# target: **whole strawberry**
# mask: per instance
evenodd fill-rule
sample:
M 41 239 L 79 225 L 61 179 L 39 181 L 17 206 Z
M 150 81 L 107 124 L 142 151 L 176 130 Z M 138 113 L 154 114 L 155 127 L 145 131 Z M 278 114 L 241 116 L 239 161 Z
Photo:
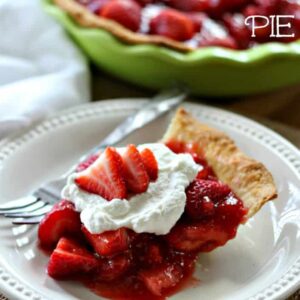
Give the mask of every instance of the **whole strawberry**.
M 195 27 L 193 21 L 189 17 L 182 13 L 176 10 L 172 9 L 165 9 L 150 21 L 150 33 L 159 35 L 167 37 L 174 40 L 180 41 L 184 41 L 192 38 L 195 32 Z
M 224 199 L 230 192 L 230 188 L 226 185 L 220 182 L 211 180 L 196 179 L 190 184 L 186 190 L 186 194 L 187 198 L 185 210 L 188 215 L 192 218 L 197 220 L 210 215 L 214 214 L 215 208 L 215 204 Z
M 102 9 L 100 13 L 101 17 L 113 20 L 117 22 L 127 28 L 135 32 L 139 30 L 141 19 L 141 6 L 136 1 L 132 0 L 112 0 L 105 4 Z

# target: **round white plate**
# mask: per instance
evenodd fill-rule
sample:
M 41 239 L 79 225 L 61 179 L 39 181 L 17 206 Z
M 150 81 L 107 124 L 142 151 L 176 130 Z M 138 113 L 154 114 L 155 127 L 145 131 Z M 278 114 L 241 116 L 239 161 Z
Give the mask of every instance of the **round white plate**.
M 266 204 L 262 210 L 244 226 L 241 226 L 237 238 L 212 253 L 200 255 L 195 275 L 200 279 L 200 285 L 187 289 L 172 297 L 172 299 L 202 300 L 245 300 L 284 299 L 300 286 L 300 154 L 298 150 L 280 136 L 256 123 L 240 116 L 217 109 L 195 104 L 185 104 L 186 108 L 201 120 L 228 133 L 247 154 L 263 162 L 273 174 L 279 191 L 279 198 L 273 202 Z M 85 151 L 97 143 L 123 119 L 144 103 L 140 100 L 105 101 L 82 106 L 61 113 L 48 120 L 19 138 L 6 142 L 0 149 L 0 203 L 26 195 L 40 184 L 63 173 Z M 13 299 L 37 300 L 42 299 L 84 299 L 95 300 L 100 299 L 76 282 L 64 282 L 54 281 L 45 274 L 48 257 L 36 247 L 36 227 L 25 226 L 13 227 L 7 219 L 0 218 L 0 289 Z M 170 118 L 165 116 L 141 131 L 134 134 L 124 142 L 142 143 L 156 141 L 162 136 Z

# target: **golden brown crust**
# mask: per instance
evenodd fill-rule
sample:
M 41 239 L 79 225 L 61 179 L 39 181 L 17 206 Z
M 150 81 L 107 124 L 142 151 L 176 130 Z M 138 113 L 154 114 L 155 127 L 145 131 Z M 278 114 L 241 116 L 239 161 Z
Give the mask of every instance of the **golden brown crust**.
M 207 161 L 211 166 L 219 179 L 229 185 L 239 198 L 243 201 L 244 205 L 248 210 L 247 219 L 254 215 L 265 203 L 277 197 L 276 187 L 272 176 L 263 164 L 245 155 L 226 134 L 217 130 L 200 123 L 181 107 L 177 112 L 168 129 L 163 139 L 163 143 L 173 140 L 186 143 L 194 143 L 199 146 Z
M 136 33 L 126 28 L 115 21 L 106 19 L 96 15 L 91 12 L 83 6 L 73 0 L 54 0 L 54 3 L 74 18 L 80 25 L 84 27 L 95 28 L 100 28 L 106 30 L 125 42 L 133 44 L 150 44 L 163 45 L 183 52 L 187 52 L 193 50 L 193 48 L 181 42 L 176 41 L 162 36 L 156 35 L 148 35 L 144 34 Z

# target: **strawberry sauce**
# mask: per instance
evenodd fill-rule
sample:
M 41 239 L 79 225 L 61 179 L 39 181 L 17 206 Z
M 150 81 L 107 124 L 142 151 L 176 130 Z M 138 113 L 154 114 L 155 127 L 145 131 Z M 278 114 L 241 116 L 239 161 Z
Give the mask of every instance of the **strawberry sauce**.
M 59 280 L 75 280 L 80 282 L 96 294 L 109 299 L 118 300 L 161 300 L 183 289 L 193 286 L 198 283 L 193 277 L 196 260 L 201 252 L 208 252 L 227 243 L 231 239 L 235 237 L 238 228 L 247 212 L 242 202 L 227 185 L 219 181 L 212 169 L 207 163 L 204 157 L 194 144 L 187 145 L 172 140 L 167 145 L 174 153 L 189 153 L 197 164 L 201 164 L 203 168 L 194 180 L 186 189 L 186 206 L 183 214 L 167 235 L 158 235 L 147 233 L 138 234 L 128 228 L 123 228 L 98 234 L 92 234 L 81 224 L 79 214 L 71 202 L 64 200 L 57 204 L 50 213 L 45 216 L 39 227 L 39 240 L 41 247 L 45 249 L 57 244 L 50 257 L 47 271 L 50 276 Z M 143 153 L 141 159 L 144 163 L 150 178 L 157 176 L 151 153 Z M 80 171 L 84 170 L 96 161 L 94 156 L 80 165 Z M 129 157 L 137 159 L 137 154 L 134 150 Z M 108 160 L 113 167 L 113 161 Z M 104 159 L 110 158 L 103 155 Z
M 84 6 L 91 12 L 101 17 L 115 21 L 132 31 L 148 35 L 159 35 L 173 40 L 182 42 L 192 48 L 215 46 L 223 47 L 233 49 L 248 49 L 258 44 L 276 41 L 286 43 L 294 41 L 300 38 L 300 3 L 295 0 L 181 0 L 77 0 L 77 2 Z M 288 15 L 294 16 L 294 18 L 286 18 L 284 24 L 290 21 L 290 26 L 282 26 L 280 35 L 271 34 L 272 30 L 272 16 L 283 16 Z M 246 21 L 248 16 L 263 16 L 254 23 Z M 252 34 L 253 26 L 256 34 Z

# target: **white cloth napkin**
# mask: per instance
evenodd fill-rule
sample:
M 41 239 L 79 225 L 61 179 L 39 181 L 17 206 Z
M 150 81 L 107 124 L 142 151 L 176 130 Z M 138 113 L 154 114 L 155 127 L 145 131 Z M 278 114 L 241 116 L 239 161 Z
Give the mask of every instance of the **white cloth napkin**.
M 39 0 L 0 0 L 0 139 L 17 130 L 40 120 L 53 111 L 65 108 L 89 100 L 89 76 L 87 64 L 83 56 L 66 35 L 62 28 L 43 11 Z

